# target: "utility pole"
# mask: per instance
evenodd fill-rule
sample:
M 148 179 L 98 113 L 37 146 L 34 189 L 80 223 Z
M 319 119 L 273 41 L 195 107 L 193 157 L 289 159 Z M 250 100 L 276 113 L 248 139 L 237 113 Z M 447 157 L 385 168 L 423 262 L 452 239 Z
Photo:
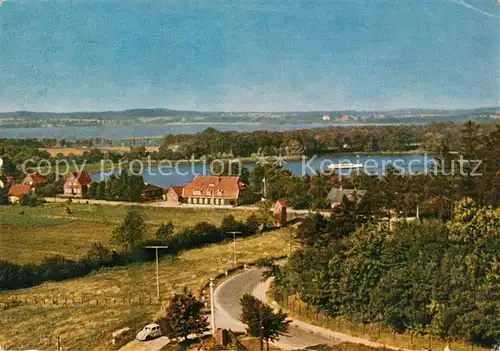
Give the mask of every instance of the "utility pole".
M 264 178 L 262 179 L 263 185 L 263 196 L 262 201 L 265 201 L 267 198 L 266 180 L 266 178 Z
M 214 295 L 214 286 L 213 277 L 212 279 L 211 277 L 209 287 L 210 285 L 210 292 L 211 312 L 211 319 L 212 333 L 212 337 L 215 337 L 216 329 L 215 318 L 215 314 Z
M 236 249 L 236 234 L 241 234 L 241 231 L 230 231 L 226 233 L 233 234 L 233 260 L 234 266 L 235 268 L 237 264 Z
M 149 248 L 154 248 L 156 252 L 156 277 L 157 293 L 157 297 L 160 302 L 160 297 L 159 278 L 159 266 L 158 249 L 165 249 L 169 247 L 167 246 L 146 246 L 145 248 L 151 249 Z

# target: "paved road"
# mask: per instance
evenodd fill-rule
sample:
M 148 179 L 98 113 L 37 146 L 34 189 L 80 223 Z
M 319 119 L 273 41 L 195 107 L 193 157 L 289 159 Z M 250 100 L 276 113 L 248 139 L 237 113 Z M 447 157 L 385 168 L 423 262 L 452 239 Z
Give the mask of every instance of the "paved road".
M 230 278 L 221 283 L 215 291 L 216 323 L 217 327 L 226 328 L 230 328 L 235 331 L 244 331 L 246 326 L 239 321 L 241 309 L 239 302 L 240 297 L 247 293 L 251 294 L 265 302 L 266 300 L 266 294 L 271 280 L 263 281 L 261 275 L 263 270 L 257 269 L 251 269 Z M 288 336 L 282 336 L 274 344 L 278 347 L 287 350 L 296 350 L 320 344 L 331 345 L 347 342 L 365 345 L 378 348 L 384 348 L 394 350 L 402 350 L 398 348 L 382 344 L 372 341 L 333 331 L 306 323 L 299 320 L 293 320 L 289 329 Z
M 221 283 L 216 289 L 214 293 L 215 297 L 214 301 L 216 310 L 216 324 L 218 328 L 229 328 L 234 331 L 245 332 L 245 325 L 239 321 L 239 317 L 241 310 L 239 302 L 240 297 L 247 293 L 254 294 L 259 298 L 263 299 L 262 291 L 267 290 L 267 286 L 262 281 L 261 275 L 262 271 L 257 269 L 251 269 L 228 279 Z M 274 344 L 278 347 L 288 350 L 294 350 L 320 344 L 332 345 L 340 342 L 340 340 L 335 339 L 312 332 L 308 329 L 294 322 L 290 324 L 289 336 L 283 336 Z
M 156 351 L 161 350 L 164 346 L 168 344 L 170 340 L 168 337 L 161 337 L 148 341 L 142 341 L 134 340 L 125 345 L 118 350 L 120 351 Z
M 110 206 L 127 206 L 150 207 L 161 207 L 187 209 L 207 209 L 230 210 L 252 211 L 252 212 L 260 210 L 258 206 L 236 206 L 236 207 L 228 205 L 215 205 L 196 204 L 198 205 L 190 204 L 180 204 L 176 202 L 165 201 L 139 202 L 113 201 L 90 199 L 72 198 L 72 203 L 89 204 L 94 204 Z M 65 197 L 46 197 L 44 198 L 47 202 L 54 203 L 64 203 L 69 199 Z M 288 208 L 286 212 L 297 214 L 308 214 L 310 210 L 297 210 Z M 328 211 L 327 210 L 320 213 L 328 217 L 331 213 Z

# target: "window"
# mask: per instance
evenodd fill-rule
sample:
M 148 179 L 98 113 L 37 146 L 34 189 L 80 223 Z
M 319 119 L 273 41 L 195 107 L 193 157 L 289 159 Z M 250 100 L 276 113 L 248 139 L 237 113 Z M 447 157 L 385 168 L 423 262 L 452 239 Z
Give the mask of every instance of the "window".
M 217 192 L 217 196 L 222 196 L 224 192 L 222 189 L 218 189 Z
M 202 196 L 201 191 L 200 189 L 194 189 L 193 191 L 193 195 L 200 196 L 201 194 Z

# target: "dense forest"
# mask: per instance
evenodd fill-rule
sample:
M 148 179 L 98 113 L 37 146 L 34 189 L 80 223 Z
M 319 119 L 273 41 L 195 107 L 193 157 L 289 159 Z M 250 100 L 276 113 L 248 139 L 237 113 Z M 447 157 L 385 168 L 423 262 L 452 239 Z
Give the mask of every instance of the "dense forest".
M 416 335 L 428 335 L 445 340 L 463 340 L 471 344 L 492 347 L 500 342 L 500 289 L 499 285 L 500 273 L 500 209 L 479 206 L 470 199 L 465 199 L 455 204 L 452 218 L 448 221 L 427 220 L 408 223 L 402 222 L 392 227 L 379 222 L 363 223 L 353 216 L 346 202 L 330 217 L 326 218 L 318 214 L 310 214 L 298 227 L 295 238 L 302 247 L 292 254 L 284 267 L 273 266 L 273 271 L 280 294 L 296 294 L 304 301 L 312 304 L 334 316 L 341 316 L 362 324 L 379 323 L 391 328 L 394 333 L 407 332 Z

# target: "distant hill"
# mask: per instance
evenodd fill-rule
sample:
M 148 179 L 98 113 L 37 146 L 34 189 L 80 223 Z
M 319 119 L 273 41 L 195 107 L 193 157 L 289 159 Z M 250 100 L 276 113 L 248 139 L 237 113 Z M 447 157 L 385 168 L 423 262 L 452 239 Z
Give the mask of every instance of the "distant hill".
M 460 119 L 466 117 L 476 117 L 500 114 L 500 107 L 484 107 L 472 109 L 458 109 L 450 110 L 413 108 L 384 111 L 341 110 L 325 111 L 315 111 L 259 112 L 206 112 L 183 110 L 175 110 L 163 108 L 145 109 L 131 109 L 120 111 L 72 112 L 40 112 L 24 111 L 6 112 L 0 113 L 0 119 L 10 118 L 34 120 L 59 119 L 80 119 L 119 120 L 128 120 L 141 118 L 146 119 L 164 117 L 170 117 L 175 120 L 180 119 L 203 119 L 207 120 L 216 119 L 220 119 L 233 121 L 258 120 L 267 120 L 289 118 L 296 120 L 315 120 L 326 114 L 330 115 L 333 118 L 345 115 L 352 116 L 357 116 L 367 118 L 375 118 L 379 117 L 392 118 L 430 117 L 451 119 L 453 117 Z

